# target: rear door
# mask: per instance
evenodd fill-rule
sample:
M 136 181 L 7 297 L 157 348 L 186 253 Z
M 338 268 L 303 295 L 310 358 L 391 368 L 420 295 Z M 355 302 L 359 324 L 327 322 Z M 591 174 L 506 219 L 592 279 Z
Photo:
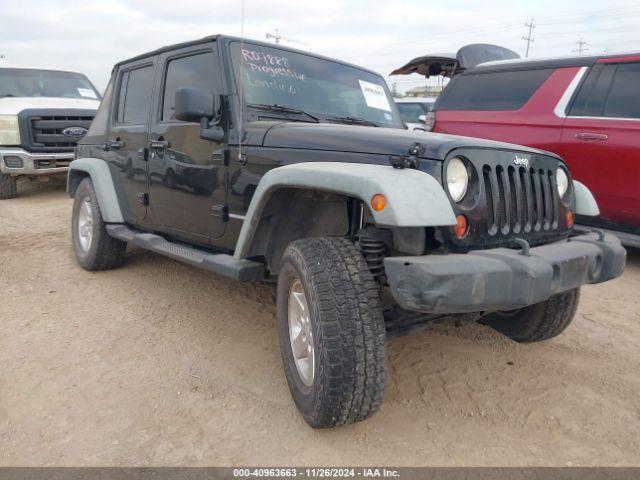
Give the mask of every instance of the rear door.
M 145 152 L 148 138 L 147 134 L 155 70 L 156 57 L 151 57 L 122 66 L 118 73 L 116 94 L 107 145 L 108 157 L 112 166 L 112 171 L 120 178 L 113 181 L 122 188 L 121 194 L 128 208 L 124 213 L 126 222 L 138 225 L 146 225 L 148 200 L 147 167 Z
M 211 43 L 168 52 L 159 57 L 159 74 L 156 89 L 158 93 L 154 103 L 149 140 L 149 170 L 150 204 L 155 220 L 162 225 L 162 229 L 177 236 L 205 245 L 211 243 L 212 239 L 222 236 L 225 229 L 224 207 L 226 202 L 226 172 L 224 165 L 225 144 L 200 139 L 200 124 L 179 121 L 174 117 L 175 90 L 180 87 L 195 87 L 209 89 L 215 96 L 220 93 L 220 76 L 215 44 Z
M 586 184 L 594 194 L 601 210 L 601 220 L 627 226 L 632 229 L 640 228 L 640 99 L 638 92 L 640 81 L 640 57 L 621 57 L 599 62 L 590 69 L 569 106 L 562 133 L 562 155 L 569 164 L 574 178 Z

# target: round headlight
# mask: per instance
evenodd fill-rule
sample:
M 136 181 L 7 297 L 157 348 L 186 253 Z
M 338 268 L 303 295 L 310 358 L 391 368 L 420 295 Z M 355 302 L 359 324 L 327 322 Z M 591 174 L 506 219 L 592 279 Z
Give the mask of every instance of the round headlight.
M 462 200 L 466 194 L 469 182 L 469 173 L 463 160 L 458 157 L 454 157 L 448 164 L 447 168 L 446 177 L 448 189 L 451 196 L 456 203 Z
M 566 172 L 562 167 L 557 169 L 556 177 L 558 193 L 561 198 L 567 193 L 569 185 L 569 181 L 568 176 Z

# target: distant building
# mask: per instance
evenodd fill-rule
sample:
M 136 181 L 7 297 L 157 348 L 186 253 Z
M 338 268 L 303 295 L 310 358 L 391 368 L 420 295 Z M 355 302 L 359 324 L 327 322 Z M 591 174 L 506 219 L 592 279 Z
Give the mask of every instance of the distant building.
M 439 95 L 442 90 L 442 86 L 432 86 L 426 85 L 428 86 L 421 86 L 415 87 L 406 91 L 405 96 L 410 97 L 435 97 Z

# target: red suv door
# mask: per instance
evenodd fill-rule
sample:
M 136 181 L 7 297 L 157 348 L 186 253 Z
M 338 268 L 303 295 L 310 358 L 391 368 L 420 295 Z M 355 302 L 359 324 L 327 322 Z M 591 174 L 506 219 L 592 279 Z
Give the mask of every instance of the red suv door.
M 567 161 L 574 177 L 582 181 L 590 188 L 597 200 L 601 213 L 601 221 L 614 224 L 619 228 L 635 232 L 640 228 L 640 96 L 638 88 L 640 84 L 640 56 L 628 56 L 601 60 L 590 68 L 568 107 L 562 131 L 560 155 Z

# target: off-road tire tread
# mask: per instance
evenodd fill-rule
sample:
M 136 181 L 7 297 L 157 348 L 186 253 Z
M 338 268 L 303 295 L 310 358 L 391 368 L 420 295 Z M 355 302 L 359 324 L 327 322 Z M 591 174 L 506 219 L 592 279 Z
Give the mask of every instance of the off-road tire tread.
M 17 197 L 17 178 L 0 172 L 0 200 L 11 199 Z
M 106 225 L 103 220 L 98 202 L 91 180 L 87 177 L 80 182 L 75 194 L 75 203 L 80 202 L 87 193 L 90 196 L 94 211 L 94 221 L 95 226 L 93 244 L 86 261 L 79 261 L 82 267 L 90 271 L 97 271 L 115 269 L 122 265 L 127 246 L 126 242 L 120 240 L 112 237 L 106 232 Z M 72 219 L 72 235 L 76 235 L 75 229 L 76 217 L 76 205 L 74 204 Z
M 580 289 L 576 288 L 567 292 L 555 295 L 548 300 L 539 304 L 524 308 L 516 317 L 508 318 L 491 315 L 487 317 L 485 323 L 516 341 L 523 343 L 530 343 L 544 341 L 557 336 L 565 330 L 574 318 L 580 300 Z
M 305 416 L 308 423 L 317 428 L 325 428 L 361 421 L 369 417 L 378 410 L 382 402 L 386 373 L 386 334 L 379 295 L 379 290 L 361 254 L 349 240 L 337 238 L 315 238 L 295 241 L 288 248 L 285 256 L 298 254 L 308 271 L 315 292 L 315 304 L 309 307 L 315 310 L 322 334 L 316 341 L 320 359 L 319 368 L 320 387 L 314 400 L 315 410 L 311 416 Z

